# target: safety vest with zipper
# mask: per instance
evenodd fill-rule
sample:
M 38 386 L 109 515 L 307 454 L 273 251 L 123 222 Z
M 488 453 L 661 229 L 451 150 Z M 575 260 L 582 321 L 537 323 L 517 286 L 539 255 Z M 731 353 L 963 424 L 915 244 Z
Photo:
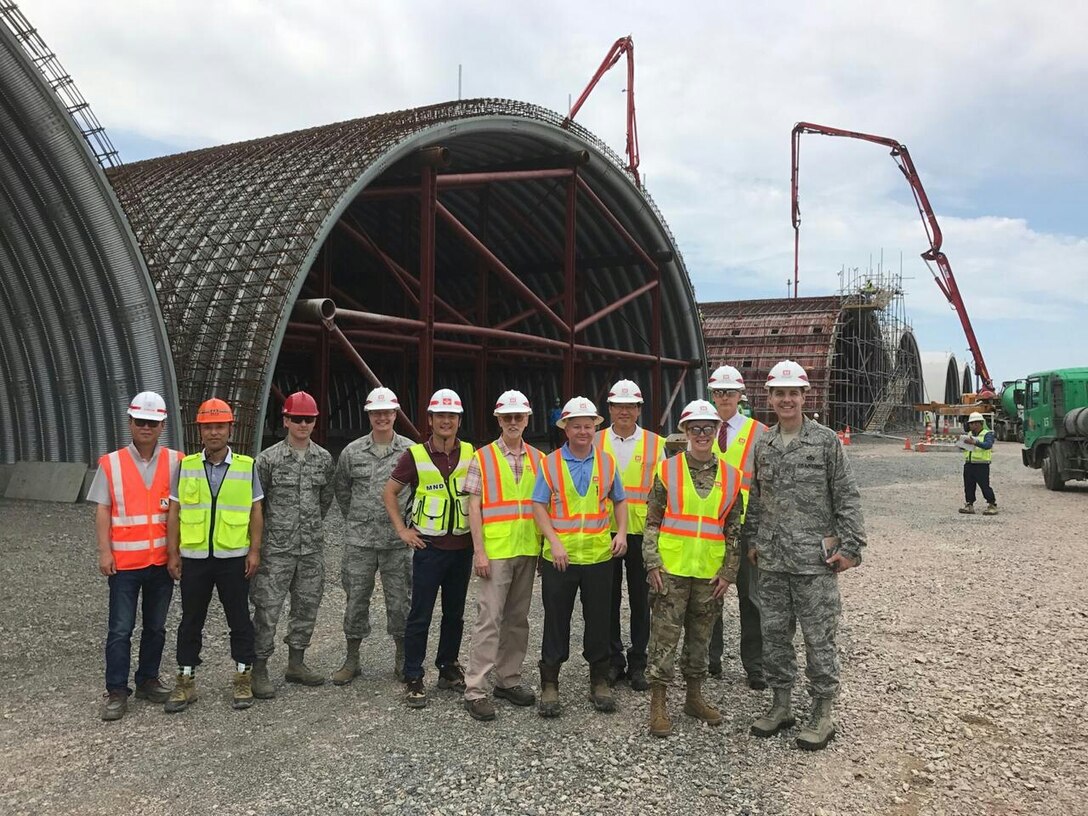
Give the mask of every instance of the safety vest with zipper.
M 180 550 L 182 556 L 192 558 L 232 558 L 245 556 L 250 548 L 249 525 L 253 502 L 253 458 L 232 452 L 231 461 L 216 495 L 212 495 L 202 452 L 182 458 L 178 482 Z
M 467 497 L 460 495 L 460 489 L 466 475 L 474 451 L 472 445 L 462 440 L 457 464 L 447 480 L 433 463 L 424 443 L 415 444 L 409 450 L 415 463 L 417 472 L 417 484 L 410 519 L 413 525 L 421 534 L 430 536 L 461 535 L 469 532 L 467 509 Z
M 725 560 L 727 544 L 723 528 L 724 520 L 740 494 L 741 472 L 718 457 L 718 470 L 713 485 L 706 497 L 700 496 L 693 483 L 685 452 L 664 461 L 660 466 L 659 476 L 667 494 L 667 501 L 659 529 L 658 548 L 665 571 L 673 576 L 710 579 L 716 576 Z
M 964 450 L 964 458 L 965 462 L 974 463 L 990 463 L 992 460 L 992 448 L 988 449 L 984 449 L 976 445 Z M 984 427 L 976 436 L 977 443 L 983 442 L 988 436 L 993 434 L 992 430 Z

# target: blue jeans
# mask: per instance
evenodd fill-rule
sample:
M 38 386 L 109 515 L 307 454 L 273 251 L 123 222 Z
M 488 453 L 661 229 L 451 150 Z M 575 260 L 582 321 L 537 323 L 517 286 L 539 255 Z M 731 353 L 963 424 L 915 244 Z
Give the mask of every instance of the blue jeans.
M 142 589 L 142 628 L 135 681 L 137 686 L 149 680 L 158 678 L 161 658 L 165 642 L 165 626 L 174 584 L 165 566 L 151 566 L 133 570 L 120 570 L 108 578 L 110 592 L 108 630 L 105 647 L 107 691 L 122 690 L 131 693 L 128 683 L 131 651 L 131 637 L 135 626 L 138 600 Z
M 442 594 L 440 635 L 435 664 L 439 669 L 457 662 L 463 635 L 465 602 L 472 570 L 473 552 L 471 547 L 459 550 L 440 550 L 429 546 L 423 550 L 415 550 L 413 556 L 411 605 L 406 624 L 404 639 L 405 656 L 403 674 L 406 679 L 423 678 L 428 635 L 439 590 Z

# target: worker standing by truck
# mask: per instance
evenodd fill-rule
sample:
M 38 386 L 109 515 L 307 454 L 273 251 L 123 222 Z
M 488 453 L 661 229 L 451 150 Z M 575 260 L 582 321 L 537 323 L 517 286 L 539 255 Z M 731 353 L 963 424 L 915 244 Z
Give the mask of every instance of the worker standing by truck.
M 962 514 L 975 514 L 974 504 L 976 499 L 976 489 L 980 489 L 988 507 L 983 511 L 983 515 L 992 516 L 998 513 L 995 494 L 990 484 L 990 468 L 994 438 L 994 432 L 985 426 L 985 418 L 980 412 L 973 412 L 968 419 L 969 433 L 961 440 L 965 446 L 963 474 L 965 505 L 958 511 Z

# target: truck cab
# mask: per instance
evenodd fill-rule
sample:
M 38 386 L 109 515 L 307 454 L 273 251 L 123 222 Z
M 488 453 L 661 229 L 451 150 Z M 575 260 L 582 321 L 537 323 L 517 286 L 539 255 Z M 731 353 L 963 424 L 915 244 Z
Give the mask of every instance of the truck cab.
M 1024 441 L 1022 460 L 1025 466 L 1042 470 L 1046 488 L 1060 491 L 1068 480 L 1082 480 L 1088 478 L 1088 368 L 1072 368 L 1036 373 L 1026 378 L 1024 393 L 1023 425 Z

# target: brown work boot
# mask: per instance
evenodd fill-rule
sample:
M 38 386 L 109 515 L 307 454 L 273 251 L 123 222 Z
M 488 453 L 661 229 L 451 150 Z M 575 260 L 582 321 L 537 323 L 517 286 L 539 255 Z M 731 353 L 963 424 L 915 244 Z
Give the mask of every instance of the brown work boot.
M 270 699 L 275 697 L 276 690 L 275 686 L 269 678 L 266 658 L 256 658 L 253 665 L 251 683 L 253 696 L 258 699 Z
M 603 661 L 590 667 L 590 689 L 589 698 L 596 710 L 601 712 L 610 713 L 616 711 L 616 706 L 611 684 L 609 680 L 610 667 L 607 661 Z
M 975 514 L 974 503 L 967 503 L 957 511 L 961 514 Z
M 560 716 L 561 708 L 559 696 L 559 666 L 550 667 L 540 663 L 541 693 L 539 700 L 538 712 L 541 717 L 551 718 Z
M 252 706 L 254 699 L 252 688 L 252 671 L 251 667 L 246 667 L 245 670 L 235 672 L 232 681 L 232 707 L 237 710 L 247 709 Z
M 127 704 L 128 694 L 126 690 L 112 690 L 107 692 L 104 696 L 101 708 L 101 719 L 105 721 L 113 721 L 121 719 L 125 714 L 127 710 Z
M 759 737 L 770 737 L 782 729 L 792 727 L 795 723 L 795 719 L 790 712 L 792 688 L 773 688 L 773 703 L 771 709 L 765 714 L 753 722 L 750 728 L 752 734 Z
M 666 692 L 667 688 L 664 684 L 652 683 L 650 687 L 651 695 L 649 730 L 654 737 L 669 737 L 672 733 L 672 724 L 667 712 Z
M 164 686 L 159 678 L 155 677 L 145 681 L 137 686 L 135 692 L 135 696 L 139 699 L 145 699 L 152 703 L 161 704 L 166 702 L 170 694 L 170 690 Z
M 464 705 L 471 717 L 479 721 L 493 721 L 496 717 L 496 711 L 493 702 L 488 698 L 484 697 L 479 699 L 471 700 L 465 700 Z
M 423 677 L 407 679 L 405 683 L 406 691 L 405 700 L 408 707 L 415 709 L 425 708 L 427 705 L 427 694 L 424 684 Z
M 463 694 L 466 689 L 465 674 L 461 665 L 456 662 L 440 667 L 437 688 L 444 690 L 452 690 Z
M 684 708 L 684 713 L 713 726 L 717 726 L 721 724 L 722 719 L 720 711 L 707 703 L 703 697 L 701 691 L 702 679 L 687 678 L 686 697 Z
M 361 639 L 349 638 L 346 642 L 346 656 L 343 664 L 330 678 L 335 685 L 345 685 L 351 683 L 354 678 L 360 675 L 359 654 Z
M 289 647 L 289 659 L 285 674 L 285 680 L 290 683 L 295 683 L 313 687 L 324 685 L 325 677 L 307 667 L 304 661 L 305 649 Z
M 179 673 L 176 680 L 176 684 L 164 706 L 164 712 L 169 713 L 177 713 L 183 711 L 197 699 L 197 692 L 194 674 L 183 674 Z

